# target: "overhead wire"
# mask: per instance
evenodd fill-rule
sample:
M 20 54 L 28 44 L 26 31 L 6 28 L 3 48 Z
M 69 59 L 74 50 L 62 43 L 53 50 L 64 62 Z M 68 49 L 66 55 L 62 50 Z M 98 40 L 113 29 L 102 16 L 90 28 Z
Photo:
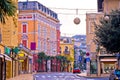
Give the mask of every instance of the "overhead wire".
M 86 9 L 74 8 L 63 8 L 51 7 L 47 7 L 53 10 L 62 10 L 66 11 L 64 10 L 69 11 L 67 10 L 71 11 L 75 10 L 76 12 L 77 13 L 68 12 L 70 13 L 66 12 L 68 13 L 62 12 L 64 13 L 60 12 L 61 13 L 57 12 L 57 14 L 63 15 L 85 15 L 85 13 L 81 14 L 79 14 L 78 10 L 79 11 L 86 11 L 86 13 L 89 12 L 97 12 L 97 9 Z

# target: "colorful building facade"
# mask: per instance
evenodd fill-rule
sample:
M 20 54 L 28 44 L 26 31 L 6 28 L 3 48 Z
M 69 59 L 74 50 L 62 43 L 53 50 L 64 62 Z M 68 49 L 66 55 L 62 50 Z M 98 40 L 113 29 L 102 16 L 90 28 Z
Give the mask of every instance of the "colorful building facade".
M 67 57 L 67 60 L 71 61 L 70 62 L 69 67 L 69 72 L 73 72 L 72 71 L 74 67 L 74 40 L 73 42 L 72 38 L 68 37 L 61 37 L 60 42 L 60 55 L 63 56 Z
M 17 12 L 16 10 L 15 15 L 14 17 L 9 17 L 6 19 L 6 23 L 5 24 L 1 24 L 0 22 L 0 36 L 1 34 L 0 39 L 0 66 L 1 64 L 0 69 L 0 73 L 2 76 L 2 77 L 0 76 L 0 79 L 3 78 L 1 79 L 10 78 L 14 76 L 18 75 L 18 71 L 17 67 L 15 70 L 14 68 L 18 66 L 17 63 L 19 62 L 16 62 L 16 66 L 14 66 L 14 62 L 11 57 L 9 52 L 9 55 L 5 53 L 5 47 L 9 47 L 11 49 L 18 46 L 18 35 L 16 34 L 18 34 L 17 30 L 18 32 L 17 21 Z M 17 8 L 17 1 L 19 0 L 11 0 L 15 3 L 15 4 Z
M 26 2 L 19 2 L 18 4 L 19 8 L 18 27 L 19 25 L 18 31 L 19 35 L 18 42 L 21 43 L 32 51 L 33 57 L 33 65 L 36 65 L 36 66 L 33 66 L 33 68 L 37 67 L 37 63 L 36 64 L 37 57 L 37 53 L 40 52 L 45 52 L 46 55 L 52 56 L 56 56 L 58 53 L 59 40 L 58 41 L 60 34 L 59 36 L 60 25 L 57 14 L 53 11 L 46 7 L 40 3 L 36 1 L 30 1 Z
M 90 54 L 90 57 L 91 61 L 89 66 L 98 66 L 94 69 L 92 70 L 95 70 L 92 73 L 91 67 L 89 68 L 87 68 L 91 71 L 87 74 L 96 74 L 97 72 L 97 76 L 104 75 L 110 73 L 110 71 L 115 69 L 117 61 L 116 57 L 112 54 L 110 54 L 106 53 L 105 49 L 102 47 L 100 47 L 101 51 L 99 53 L 97 52 L 98 46 L 99 45 L 95 44 L 94 37 L 95 39 L 94 35 L 95 37 L 94 32 L 94 27 L 95 29 L 94 23 L 99 24 L 100 24 L 99 21 L 101 17 L 104 18 L 105 18 L 104 14 L 107 13 L 105 14 L 109 14 L 110 11 L 113 10 L 119 9 L 120 7 L 119 2 L 120 4 L 120 0 L 99 0 L 97 1 L 98 3 L 98 12 L 96 13 L 87 13 L 86 16 L 86 30 L 87 42 L 86 40 L 87 46 L 87 50 Z M 95 71 L 96 69 L 96 72 L 94 72 Z

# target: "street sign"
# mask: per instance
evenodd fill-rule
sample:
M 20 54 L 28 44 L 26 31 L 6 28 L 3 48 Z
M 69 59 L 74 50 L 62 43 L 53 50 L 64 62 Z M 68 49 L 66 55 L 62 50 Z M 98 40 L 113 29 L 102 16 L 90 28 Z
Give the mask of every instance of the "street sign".
M 82 56 L 79 56 L 79 61 L 82 61 Z
M 87 51 L 86 56 L 89 56 L 91 54 L 88 52 Z
M 90 58 L 88 58 L 90 57 L 86 58 L 86 62 L 90 62 Z

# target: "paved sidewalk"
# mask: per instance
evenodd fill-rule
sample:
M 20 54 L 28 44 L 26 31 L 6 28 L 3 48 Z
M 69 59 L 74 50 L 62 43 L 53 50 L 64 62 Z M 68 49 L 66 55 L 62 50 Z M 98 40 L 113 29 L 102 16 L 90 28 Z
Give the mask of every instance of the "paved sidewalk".
M 86 77 L 87 75 L 87 73 L 79 73 L 81 74 L 77 74 L 77 76 L 81 76 Z
M 33 74 L 22 74 L 20 75 L 10 79 L 6 79 L 9 80 L 33 80 Z
M 108 77 L 110 75 L 108 74 L 102 74 L 99 76 L 96 74 L 91 74 L 88 76 L 87 73 L 79 73 L 81 74 L 77 74 L 77 76 L 87 77 Z

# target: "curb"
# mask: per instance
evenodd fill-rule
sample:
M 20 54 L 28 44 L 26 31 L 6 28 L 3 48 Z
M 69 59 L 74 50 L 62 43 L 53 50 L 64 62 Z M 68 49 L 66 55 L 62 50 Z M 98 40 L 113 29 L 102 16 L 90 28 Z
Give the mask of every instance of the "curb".
M 81 77 L 90 78 L 99 78 L 110 77 L 108 76 L 85 76 L 77 74 L 77 76 Z

